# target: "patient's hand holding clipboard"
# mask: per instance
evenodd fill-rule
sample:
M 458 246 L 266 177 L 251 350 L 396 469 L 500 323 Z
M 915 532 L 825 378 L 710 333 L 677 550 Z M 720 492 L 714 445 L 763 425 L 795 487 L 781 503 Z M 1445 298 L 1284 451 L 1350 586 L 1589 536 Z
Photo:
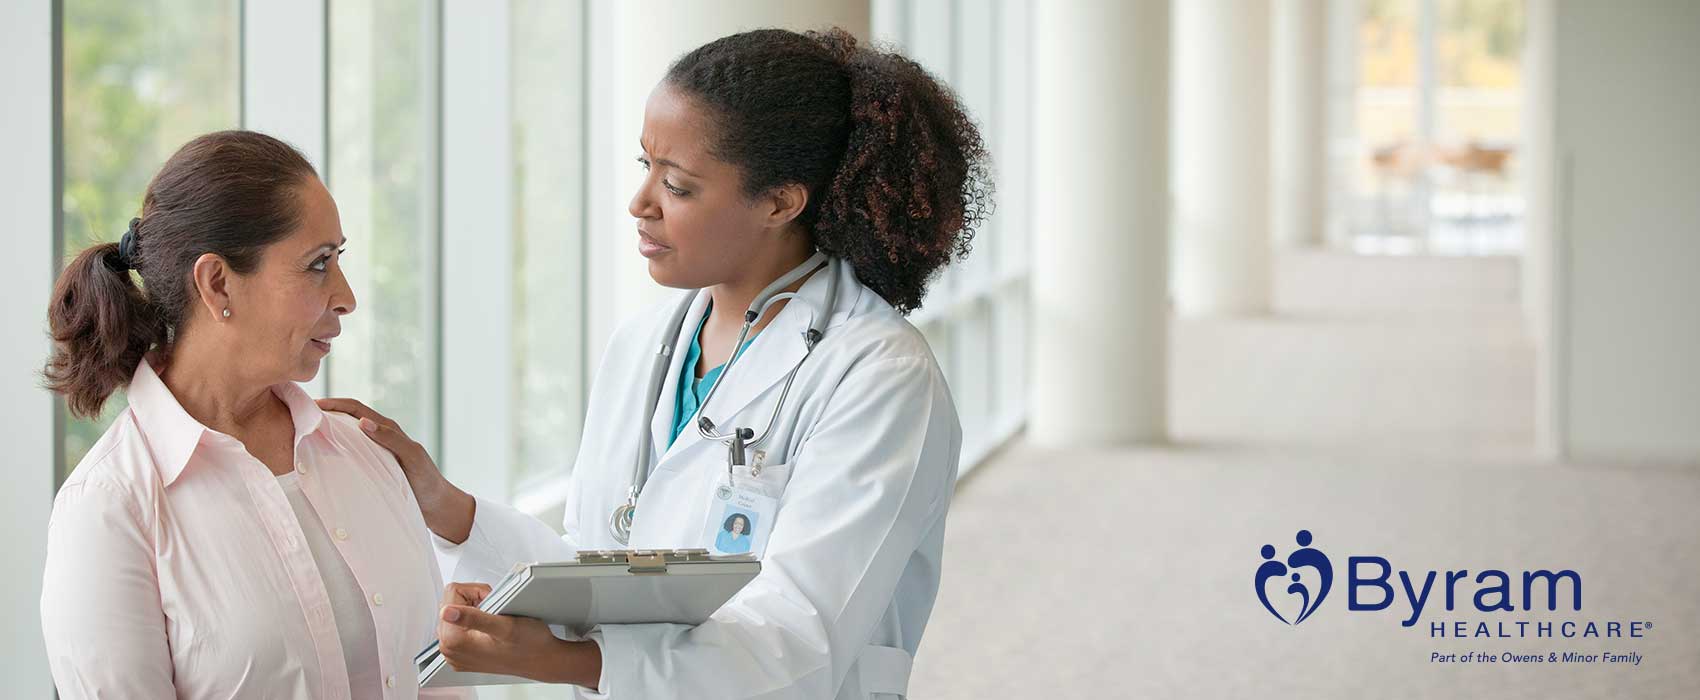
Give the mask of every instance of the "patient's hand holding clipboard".
M 760 562 L 750 555 L 712 556 L 704 549 L 672 550 L 596 550 L 579 552 L 577 561 L 519 564 L 485 598 L 478 607 L 488 613 L 534 618 L 553 625 L 563 626 L 573 635 L 582 636 L 598 625 L 656 623 L 700 624 L 760 572 Z M 527 683 L 531 680 L 508 675 L 456 672 L 446 664 L 434 642 L 415 657 L 420 687 L 441 687 Z

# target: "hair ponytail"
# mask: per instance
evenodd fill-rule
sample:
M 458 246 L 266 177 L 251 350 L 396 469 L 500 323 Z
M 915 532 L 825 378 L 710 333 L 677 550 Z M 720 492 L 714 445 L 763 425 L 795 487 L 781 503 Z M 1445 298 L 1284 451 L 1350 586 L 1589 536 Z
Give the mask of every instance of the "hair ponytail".
M 72 415 L 88 417 L 97 415 L 110 395 L 128 383 L 135 369 L 150 349 L 167 341 L 167 325 L 134 281 L 116 243 L 105 243 L 85 249 L 62 271 L 51 296 L 48 317 L 54 347 L 44 371 L 47 388 L 64 396 Z
M 810 189 L 809 203 L 797 220 L 811 232 L 818 249 L 851 262 L 860 280 L 904 314 L 921 307 L 928 283 L 944 265 L 968 255 L 976 229 L 992 209 L 989 155 L 975 125 L 951 90 L 913 61 L 895 52 L 860 46 L 852 34 L 836 29 L 803 34 L 771 28 L 724 37 L 684 55 L 669 70 L 667 80 L 710 108 L 719 129 L 714 153 L 745 170 L 746 189 L 753 194 L 781 184 L 800 183 Z

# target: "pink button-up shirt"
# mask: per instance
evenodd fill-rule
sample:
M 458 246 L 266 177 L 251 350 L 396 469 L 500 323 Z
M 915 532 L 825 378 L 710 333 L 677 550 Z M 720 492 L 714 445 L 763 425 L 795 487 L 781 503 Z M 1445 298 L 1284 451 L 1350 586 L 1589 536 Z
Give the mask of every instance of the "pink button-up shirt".
M 146 361 L 136 371 L 128 389 L 129 406 L 98 441 L 58 493 L 49 527 L 41 615 L 52 672 L 62 698 L 349 698 L 351 688 L 329 595 L 290 503 L 274 475 L 237 440 L 200 425 L 182 407 Z M 384 698 L 418 697 L 414 654 L 433 639 L 441 582 L 429 536 L 410 488 L 392 455 L 370 441 L 347 415 L 323 413 L 298 386 L 286 382 L 272 389 L 290 409 L 294 428 L 294 454 L 300 485 L 357 580 L 375 625 Z

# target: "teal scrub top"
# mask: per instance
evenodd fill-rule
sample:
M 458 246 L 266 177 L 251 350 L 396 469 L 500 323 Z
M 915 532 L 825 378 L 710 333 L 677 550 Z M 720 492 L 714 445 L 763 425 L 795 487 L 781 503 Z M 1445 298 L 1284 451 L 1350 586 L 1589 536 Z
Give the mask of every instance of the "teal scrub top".
M 713 307 L 711 303 L 705 310 L 697 328 L 692 337 L 692 342 L 684 359 L 679 380 L 669 444 L 669 448 L 694 418 L 700 408 L 702 399 L 709 393 L 725 368 L 723 364 L 707 370 L 701 378 L 694 378 L 694 369 L 701 357 L 700 332 Z M 734 356 L 740 355 L 755 340 L 753 335 L 745 341 L 736 352 Z

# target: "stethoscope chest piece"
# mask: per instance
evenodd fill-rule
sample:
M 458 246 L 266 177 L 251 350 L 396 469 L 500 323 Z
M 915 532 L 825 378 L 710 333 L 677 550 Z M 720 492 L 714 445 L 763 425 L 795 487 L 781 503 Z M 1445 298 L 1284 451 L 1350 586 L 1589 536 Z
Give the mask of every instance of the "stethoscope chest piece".
M 613 537 L 619 544 L 624 545 L 629 544 L 630 538 L 630 531 L 634 521 L 635 505 L 631 503 L 625 503 L 615 509 L 610 520 L 610 530 Z

